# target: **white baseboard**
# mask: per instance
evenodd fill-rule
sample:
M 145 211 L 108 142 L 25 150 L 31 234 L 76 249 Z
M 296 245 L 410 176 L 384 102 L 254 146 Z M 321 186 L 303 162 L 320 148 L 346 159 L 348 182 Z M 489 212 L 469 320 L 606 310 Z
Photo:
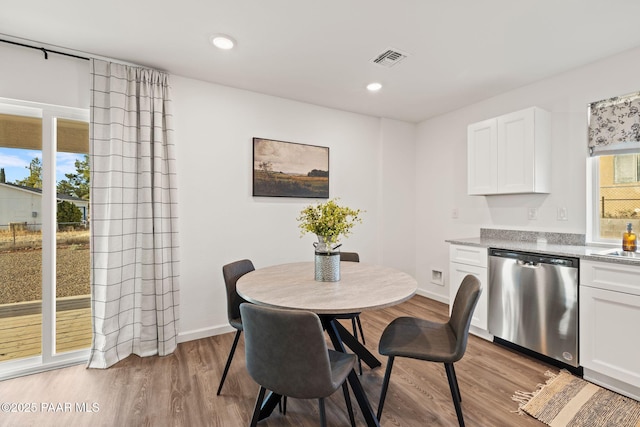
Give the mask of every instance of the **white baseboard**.
M 449 304 L 449 298 L 429 291 L 421 289 L 416 290 L 416 294 L 447 304 Z
M 602 386 L 620 394 L 630 397 L 636 400 L 640 400 L 640 387 L 627 383 L 623 382 L 587 368 L 584 368 L 583 378 L 594 383 Z
M 470 328 L 469 332 L 472 334 L 491 342 L 493 342 L 494 336 L 487 331 L 479 328 L 475 326 L 471 325 Z
M 213 336 L 227 333 L 236 331 L 233 327 L 229 325 L 222 325 L 224 326 L 211 327 L 188 331 L 183 331 L 178 334 L 178 343 L 180 343 L 199 339 L 206 338 Z

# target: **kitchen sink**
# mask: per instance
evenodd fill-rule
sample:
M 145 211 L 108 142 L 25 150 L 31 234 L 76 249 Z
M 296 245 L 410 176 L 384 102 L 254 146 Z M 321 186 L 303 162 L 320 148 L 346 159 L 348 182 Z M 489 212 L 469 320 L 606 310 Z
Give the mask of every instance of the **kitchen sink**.
M 623 251 L 619 249 L 612 249 L 614 250 L 609 250 L 601 252 L 598 254 L 601 255 L 605 256 L 622 257 L 640 259 L 640 254 L 639 252 L 635 252 Z

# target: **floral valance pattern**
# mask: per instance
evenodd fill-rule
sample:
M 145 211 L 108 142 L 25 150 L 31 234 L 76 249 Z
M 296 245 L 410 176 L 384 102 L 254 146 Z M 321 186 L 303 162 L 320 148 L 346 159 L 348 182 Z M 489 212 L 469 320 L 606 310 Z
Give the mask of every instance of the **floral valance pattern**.
M 601 101 L 595 102 L 590 105 L 589 138 L 588 146 L 592 154 L 598 151 L 607 151 L 614 147 L 625 147 L 627 143 L 633 143 L 628 146 L 636 146 L 640 139 L 640 93 L 634 93 L 624 96 L 616 97 Z M 620 148 L 615 150 L 620 152 Z

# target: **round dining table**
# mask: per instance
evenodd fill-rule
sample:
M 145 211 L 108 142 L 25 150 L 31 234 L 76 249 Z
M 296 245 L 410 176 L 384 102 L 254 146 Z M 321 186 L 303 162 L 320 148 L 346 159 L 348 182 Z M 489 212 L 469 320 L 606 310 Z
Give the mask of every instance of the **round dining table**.
M 323 282 L 315 280 L 313 261 L 277 265 L 258 269 L 243 276 L 237 282 L 237 293 L 247 301 L 257 304 L 280 308 L 307 310 L 320 314 L 341 314 L 374 310 L 395 305 L 410 299 L 417 291 L 417 282 L 413 277 L 397 269 L 359 262 L 340 262 L 340 280 L 335 282 Z
M 335 282 L 323 282 L 315 280 L 314 262 L 299 262 L 271 266 L 258 269 L 244 275 L 237 281 L 236 290 L 239 295 L 250 303 L 278 308 L 311 311 L 318 314 L 336 350 L 346 352 L 344 345 L 348 347 L 372 368 L 381 365 L 376 357 L 336 320 L 337 315 L 349 313 L 356 313 L 388 307 L 401 303 L 411 298 L 417 290 L 417 281 L 409 275 L 397 269 L 367 263 L 353 262 L 340 262 L 340 280 Z M 379 422 L 373 411 L 356 374 L 353 370 L 348 379 L 368 426 L 379 426 Z M 281 396 L 273 394 L 263 403 L 260 419 L 267 417 L 276 406 Z

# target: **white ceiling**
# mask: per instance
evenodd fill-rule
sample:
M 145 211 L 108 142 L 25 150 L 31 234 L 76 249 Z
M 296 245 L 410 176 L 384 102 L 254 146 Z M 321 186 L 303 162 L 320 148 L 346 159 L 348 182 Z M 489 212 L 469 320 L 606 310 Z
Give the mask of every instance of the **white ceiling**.
M 1 0 L 0 33 L 6 35 L 161 69 L 173 74 L 329 107 L 370 115 L 417 122 L 626 50 L 640 46 L 637 20 L 640 15 L 640 0 L 265 0 L 112 0 L 100 2 L 88 0 L 41 0 L 17 1 Z M 384 68 L 372 63 L 372 59 L 389 47 L 409 53 L 408 58 L 391 68 Z M 217 50 L 208 41 L 214 33 L 228 33 L 237 40 L 237 48 L 229 52 Z M 364 87 L 371 81 L 380 81 L 385 87 L 378 93 L 368 93 Z

